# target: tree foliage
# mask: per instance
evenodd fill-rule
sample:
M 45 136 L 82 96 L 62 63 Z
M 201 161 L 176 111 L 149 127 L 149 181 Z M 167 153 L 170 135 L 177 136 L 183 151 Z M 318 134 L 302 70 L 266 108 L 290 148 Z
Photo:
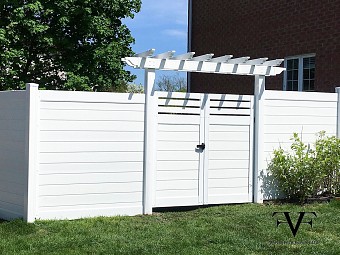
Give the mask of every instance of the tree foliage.
M 160 77 L 160 78 L 156 83 L 157 86 L 160 91 L 179 92 L 186 92 L 187 90 L 187 86 L 185 78 L 181 77 L 178 75 L 172 76 L 168 76 L 164 75 Z
M 135 13 L 140 10 L 141 0 L 39 0 L 0 0 L 0 90 L 11 89 L 22 89 L 27 82 L 36 82 L 48 89 L 85 90 L 91 90 L 95 88 L 99 91 L 105 91 L 110 90 L 122 81 L 131 82 L 134 77 L 127 71 L 123 70 L 123 64 L 120 58 L 133 54 L 130 46 L 134 41 L 128 28 L 120 20 L 129 17 L 133 18 Z

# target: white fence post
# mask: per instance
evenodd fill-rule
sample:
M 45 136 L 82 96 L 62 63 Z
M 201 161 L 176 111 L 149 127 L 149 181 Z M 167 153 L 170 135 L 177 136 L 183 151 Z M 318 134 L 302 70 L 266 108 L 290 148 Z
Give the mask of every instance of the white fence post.
M 255 119 L 254 128 L 254 172 L 253 177 L 254 181 L 253 188 L 254 203 L 263 203 L 263 194 L 261 191 L 262 181 L 260 177 L 261 171 L 263 171 L 264 153 L 264 104 L 265 96 L 264 98 L 265 90 L 265 76 L 261 75 L 255 75 L 254 94 L 254 105 L 255 111 L 254 115 Z
M 156 143 L 157 135 L 156 137 L 157 125 L 156 117 L 157 113 L 157 101 L 154 95 L 155 71 L 154 69 L 145 69 L 145 86 L 144 84 L 145 97 L 144 138 L 144 150 L 143 173 L 143 214 L 152 214 L 153 201 L 154 189 L 154 176 L 156 169 Z
M 336 126 L 337 124 L 336 133 L 337 137 L 340 138 L 340 87 L 337 87 L 336 86 L 335 91 L 337 94 L 337 122 Z
M 27 104 L 26 127 L 26 139 L 25 158 L 27 166 L 26 171 L 26 181 L 27 185 L 24 200 L 24 205 L 25 215 L 24 219 L 28 222 L 34 222 L 36 216 L 37 202 L 37 175 L 39 163 L 38 160 L 38 140 L 39 130 L 38 126 L 39 120 L 38 114 L 39 110 L 39 97 L 38 84 L 32 83 L 28 83 L 26 86 L 26 90 L 27 94 L 26 99 Z

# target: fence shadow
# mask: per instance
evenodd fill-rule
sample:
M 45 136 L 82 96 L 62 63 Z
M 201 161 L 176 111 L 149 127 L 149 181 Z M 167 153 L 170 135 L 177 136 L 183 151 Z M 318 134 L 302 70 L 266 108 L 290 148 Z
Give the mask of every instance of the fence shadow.
M 259 177 L 262 184 L 262 185 L 260 188 L 265 200 L 269 200 L 278 199 L 283 197 L 283 195 L 278 186 L 277 182 L 271 174 L 267 172 L 263 171 L 261 171 L 260 176 L 261 177 Z

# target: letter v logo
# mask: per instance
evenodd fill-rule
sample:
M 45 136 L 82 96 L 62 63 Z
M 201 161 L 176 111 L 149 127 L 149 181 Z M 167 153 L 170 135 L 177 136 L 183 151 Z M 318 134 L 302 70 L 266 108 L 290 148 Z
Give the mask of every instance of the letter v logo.
M 286 223 L 288 224 L 293 235 L 295 237 L 299 228 L 302 223 L 305 224 L 309 224 L 312 228 L 312 218 L 310 221 L 304 222 L 302 221 L 305 215 L 309 213 L 314 215 L 316 218 L 317 216 L 315 212 L 299 212 L 299 217 L 295 226 L 294 226 L 290 217 L 290 212 L 274 212 L 272 216 L 273 217 L 277 214 L 283 213 L 284 214 L 287 221 L 283 221 L 277 220 L 277 228 L 280 224 L 284 224 Z

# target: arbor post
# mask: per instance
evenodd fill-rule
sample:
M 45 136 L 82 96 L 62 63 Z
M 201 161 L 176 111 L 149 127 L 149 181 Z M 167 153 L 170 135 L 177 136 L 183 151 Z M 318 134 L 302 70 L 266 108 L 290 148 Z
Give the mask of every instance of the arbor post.
M 254 111 L 255 109 L 254 119 L 255 123 L 254 124 L 254 168 L 253 183 L 254 181 L 253 188 L 253 199 L 255 203 L 263 203 L 263 192 L 261 191 L 262 181 L 260 177 L 261 173 L 264 169 L 264 112 L 265 90 L 265 75 L 255 75 L 254 94 Z
M 145 95 L 144 128 L 144 150 L 143 173 L 143 214 L 152 214 L 153 201 L 154 193 L 154 177 L 156 169 L 156 155 L 157 121 L 157 99 L 154 95 L 155 75 L 155 69 L 145 69 L 145 83 L 144 87 Z

